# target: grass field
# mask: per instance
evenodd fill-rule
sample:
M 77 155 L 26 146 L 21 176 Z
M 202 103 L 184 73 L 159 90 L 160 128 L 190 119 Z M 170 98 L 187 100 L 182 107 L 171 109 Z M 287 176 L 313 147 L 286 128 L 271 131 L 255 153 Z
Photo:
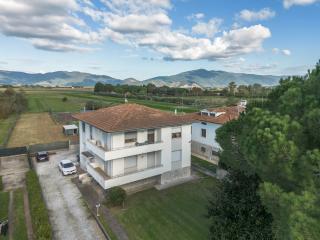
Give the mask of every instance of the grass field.
M 69 90 L 43 89 L 35 89 L 29 90 L 25 90 L 28 100 L 28 112 L 43 112 L 47 111 L 58 112 L 77 112 L 83 109 L 87 101 L 96 101 L 101 103 L 105 106 L 109 106 L 115 104 L 119 104 L 124 102 L 124 99 L 110 96 L 106 96 L 94 95 L 93 92 L 76 90 Z M 173 111 L 176 109 L 181 112 L 192 112 L 198 110 L 191 106 L 183 106 L 171 103 L 153 101 L 147 100 L 129 99 L 129 102 L 136 103 L 155 108 L 167 111 Z M 61 101 L 66 96 L 68 100 L 65 102 Z
M 19 189 L 14 192 L 14 206 L 13 208 L 14 224 L 13 239 L 26 240 L 28 239 L 27 235 L 27 231 L 26 227 L 24 211 L 24 205 L 23 190 L 21 189 Z
M 0 192 L 0 221 L 5 220 L 3 219 L 8 219 L 9 196 L 9 192 Z M 4 237 L 5 236 L 0 235 L 0 240 L 4 240 L 8 239 L 8 235 Z
M 205 216 L 207 212 L 208 199 L 211 194 L 218 186 L 218 182 L 212 178 L 205 177 L 198 180 L 160 191 L 154 189 L 148 190 L 129 196 L 124 210 L 116 209 L 112 209 L 113 213 L 124 226 L 128 233 L 130 239 L 137 240 L 147 239 L 188 240 L 208 239 L 209 228 L 209 224 L 208 220 Z
M 15 122 L 16 118 L 16 116 L 15 115 L 11 115 L 9 118 L 5 119 L 0 119 L 0 147 L 4 145 L 10 131 L 10 130 L 13 126 Z
M 62 127 L 54 122 L 48 113 L 29 113 L 27 114 L 23 114 L 21 115 L 11 136 L 8 143 L 8 147 L 14 147 L 23 146 L 41 143 L 47 143 L 59 141 L 65 141 L 69 139 L 63 135 L 62 131 Z

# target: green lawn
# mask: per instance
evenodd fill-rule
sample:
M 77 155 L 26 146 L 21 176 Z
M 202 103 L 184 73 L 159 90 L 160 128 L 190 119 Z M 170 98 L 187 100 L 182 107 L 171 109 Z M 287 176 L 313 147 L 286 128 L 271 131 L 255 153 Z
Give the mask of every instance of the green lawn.
M 203 168 L 210 170 L 213 172 L 216 172 L 218 166 L 209 162 L 194 156 L 192 156 L 192 165 L 193 165 Z
M 24 211 L 24 205 L 23 190 L 21 189 L 14 191 L 14 208 L 13 206 L 14 214 L 13 212 L 14 220 L 14 224 L 13 239 L 25 240 L 28 239 L 27 235 L 27 231 L 26 227 Z
M 8 214 L 9 198 L 9 192 L 0 192 L 0 220 L 8 219 Z M 0 236 L 0 240 L 4 240 L 8 239 L 8 235 L 5 237 L 1 235 Z
M 144 191 L 130 196 L 126 202 L 125 210 L 119 209 L 112 209 L 113 213 L 124 226 L 128 233 L 130 239 L 162 239 L 171 240 L 208 239 L 209 227 L 209 223 L 206 217 L 208 201 L 213 191 L 217 188 L 218 183 L 214 178 L 205 177 L 198 180 L 160 191 L 153 189 Z
M 108 96 L 94 95 L 93 92 L 86 91 L 72 90 L 65 90 L 43 89 L 41 90 L 34 90 L 30 91 L 26 90 L 28 101 L 28 112 L 42 112 L 46 111 L 59 112 L 77 112 L 81 110 L 85 105 L 87 101 L 94 101 L 101 102 L 103 105 L 108 106 L 115 104 L 119 104 L 124 102 L 123 98 Z M 136 103 L 155 108 L 167 111 L 173 111 L 176 109 L 180 112 L 193 112 L 198 110 L 191 106 L 183 106 L 171 103 L 161 102 L 146 100 L 133 99 L 129 99 L 129 102 Z M 61 101 L 66 96 L 68 100 L 65 102 Z
M 6 119 L 0 119 L 0 148 L 3 144 L 4 145 L 9 133 L 9 131 L 14 124 L 15 122 L 16 116 L 14 115 L 12 115 Z

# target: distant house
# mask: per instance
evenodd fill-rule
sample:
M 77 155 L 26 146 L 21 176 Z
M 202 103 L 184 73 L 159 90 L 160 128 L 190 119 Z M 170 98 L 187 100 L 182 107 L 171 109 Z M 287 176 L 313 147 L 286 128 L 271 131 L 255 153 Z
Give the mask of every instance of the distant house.
M 222 126 L 225 123 L 231 120 L 238 118 L 241 112 L 245 110 L 245 103 L 241 101 L 241 104 L 237 106 L 226 107 L 209 109 L 204 109 L 196 113 L 187 114 L 187 118 L 195 121 L 192 124 L 192 154 L 203 159 L 211 161 L 217 164 L 218 160 L 218 153 L 221 148 L 219 144 L 216 140 L 216 130 Z
M 67 136 L 73 135 L 77 135 L 78 133 L 78 127 L 76 125 L 72 124 L 70 125 L 64 125 L 63 128 L 63 133 Z
M 190 176 L 191 152 L 191 121 L 176 115 L 136 104 L 121 104 L 121 105 L 100 109 L 96 111 L 75 114 L 74 116 L 79 122 L 80 129 L 79 133 L 80 137 L 80 166 L 99 183 L 102 188 L 107 189 L 116 186 L 123 186 L 128 189 L 133 188 L 138 188 L 144 185 L 165 184 L 177 180 L 181 180 Z

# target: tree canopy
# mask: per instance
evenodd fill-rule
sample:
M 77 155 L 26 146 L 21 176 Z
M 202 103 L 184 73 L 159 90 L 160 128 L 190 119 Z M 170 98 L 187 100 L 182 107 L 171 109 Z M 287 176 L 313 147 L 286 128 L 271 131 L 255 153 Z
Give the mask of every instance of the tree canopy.
M 228 184 L 235 185 L 245 176 L 253 183 L 258 183 L 257 188 L 248 192 L 250 184 L 245 185 L 237 190 L 241 192 L 247 192 L 247 195 L 238 194 L 238 201 L 246 203 L 247 207 L 246 211 L 250 212 L 260 204 L 266 210 L 265 219 L 270 213 L 272 217 L 272 238 L 284 240 L 299 239 L 320 239 L 320 99 L 320 60 L 313 69 L 305 77 L 289 77 L 280 81 L 280 85 L 273 89 L 268 96 L 268 102 L 262 106 L 248 106 L 246 113 L 242 114 L 238 120 L 228 123 L 218 130 L 217 137 L 218 141 L 224 150 L 220 157 L 221 165 L 230 171 Z M 254 203 L 250 203 L 247 197 L 255 192 L 259 196 Z M 234 218 L 233 225 L 239 227 L 244 223 L 242 218 Z M 252 225 L 252 233 L 260 229 L 260 225 Z M 243 239 L 241 234 L 235 233 L 239 235 L 231 239 Z M 259 239 L 269 239 L 269 234 Z M 258 216 L 253 216 L 257 221 L 261 221 Z M 227 192 L 221 191 L 222 196 Z M 234 172 L 241 172 L 235 176 Z M 223 182 L 223 189 L 227 187 Z

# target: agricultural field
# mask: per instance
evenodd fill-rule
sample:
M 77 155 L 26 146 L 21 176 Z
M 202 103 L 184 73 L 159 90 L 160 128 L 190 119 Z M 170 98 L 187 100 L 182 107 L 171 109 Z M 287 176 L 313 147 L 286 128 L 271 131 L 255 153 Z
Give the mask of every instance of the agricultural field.
M 9 118 L 5 119 L 0 119 L 0 147 L 5 145 L 6 141 L 7 140 L 9 136 L 8 137 L 11 128 L 13 128 L 17 117 L 18 116 L 12 115 Z
M 111 209 L 113 213 L 127 231 L 130 239 L 146 239 L 187 240 L 208 239 L 209 231 L 209 221 L 205 216 L 207 212 L 208 200 L 214 191 L 218 186 L 217 180 L 207 177 L 201 177 L 200 179 L 161 191 L 152 189 L 137 193 L 128 197 L 126 201 L 124 209 Z
M 65 141 L 69 139 L 63 135 L 61 125 L 55 123 L 52 119 L 48 113 L 28 113 L 26 114 L 22 114 L 19 119 L 13 131 L 8 143 L 8 147 L 14 147 L 23 146 L 41 143 L 47 143 L 59 141 Z
M 77 112 L 83 109 L 87 101 L 95 101 L 100 103 L 104 106 L 109 106 L 111 105 L 123 103 L 124 99 L 117 97 L 108 96 L 94 95 L 92 91 L 77 90 L 37 89 L 24 89 L 27 95 L 28 101 L 28 112 L 49 112 L 47 111 L 56 112 Z M 180 112 L 190 112 L 197 111 L 196 107 L 184 105 L 179 105 L 171 103 L 147 100 L 131 99 L 130 97 L 129 102 L 136 103 L 155 108 L 167 111 L 173 111 L 176 109 Z M 67 100 L 63 102 L 63 98 L 67 98 Z

